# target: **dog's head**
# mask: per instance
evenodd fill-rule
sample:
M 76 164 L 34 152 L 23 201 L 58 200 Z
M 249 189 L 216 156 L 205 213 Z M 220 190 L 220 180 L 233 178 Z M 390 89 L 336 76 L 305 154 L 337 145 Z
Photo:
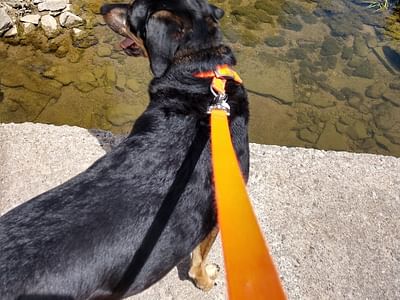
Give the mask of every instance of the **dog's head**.
M 217 46 L 221 43 L 221 36 L 218 24 L 218 20 L 225 14 L 222 9 L 210 4 L 205 0 L 136 0 L 130 4 L 107 4 L 101 7 L 101 12 L 110 28 L 126 38 L 121 44 L 127 54 L 137 56 L 149 56 L 151 69 L 155 77 L 160 77 L 167 69 L 176 55 L 190 54 L 192 52 Z

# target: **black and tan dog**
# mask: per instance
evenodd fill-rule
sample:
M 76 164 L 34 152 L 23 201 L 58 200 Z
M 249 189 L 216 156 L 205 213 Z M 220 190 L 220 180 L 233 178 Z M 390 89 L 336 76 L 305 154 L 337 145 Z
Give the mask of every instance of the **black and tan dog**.
M 193 251 L 190 275 L 199 287 L 206 289 L 212 288 L 214 278 L 206 272 L 204 260 L 216 235 L 216 217 L 214 208 L 207 108 L 213 97 L 210 91 L 210 79 L 198 78 L 192 74 L 213 70 L 220 64 L 235 65 L 235 59 L 230 49 L 222 44 L 218 22 L 224 11 L 202 0 L 137 0 L 131 4 L 106 5 L 101 10 L 110 28 L 127 37 L 122 44 L 128 54 L 148 56 L 154 77 L 149 86 L 150 104 L 134 125 L 132 132 L 120 145 L 94 163 L 89 169 L 61 185 L 15 208 L 0 218 L 0 299 L 118 299 L 141 292 L 160 279 Z M 247 179 L 249 164 L 247 129 L 248 109 L 246 93 L 242 85 L 229 80 L 226 88 L 230 107 L 230 124 L 232 139 L 243 171 Z

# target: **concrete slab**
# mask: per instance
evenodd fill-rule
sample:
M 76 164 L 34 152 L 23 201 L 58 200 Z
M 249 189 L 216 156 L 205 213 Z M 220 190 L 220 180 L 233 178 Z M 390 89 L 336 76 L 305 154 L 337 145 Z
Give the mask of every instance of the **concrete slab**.
M 289 299 L 400 299 L 400 159 L 394 157 L 292 148 L 251 144 L 251 174 L 249 182 L 249 192 L 261 226 L 280 272 Z M 0 124 L 0 213 L 64 181 L 85 169 L 105 152 L 100 143 L 108 148 L 117 142 L 110 133 L 88 131 L 83 128 L 26 123 L 21 125 L 11 124 Z M 212 251 L 210 260 L 220 265 L 222 271 L 215 288 L 207 294 L 198 290 L 184 277 L 185 263 L 174 269 L 162 280 L 141 294 L 130 298 L 134 300 L 163 299 L 226 299 L 223 265 L 219 240 Z

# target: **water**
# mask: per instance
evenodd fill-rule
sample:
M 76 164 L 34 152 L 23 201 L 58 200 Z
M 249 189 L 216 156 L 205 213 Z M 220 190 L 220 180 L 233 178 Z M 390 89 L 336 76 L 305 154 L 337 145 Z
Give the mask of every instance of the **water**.
M 393 10 L 376 11 L 360 0 L 314 1 L 249 1 L 233 0 L 215 2 L 227 12 L 221 24 L 227 41 L 236 52 L 238 60 L 237 70 L 249 91 L 251 115 L 250 138 L 252 142 L 333 150 L 342 150 L 400 156 L 400 20 L 399 11 Z M 37 30 L 23 39 L 13 38 L 0 42 L 0 122 L 34 122 L 75 125 L 90 128 L 99 128 L 125 134 L 130 130 L 132 123 L 147 105 L 147 85 L 151 77 L 146 59 L 125 56 L 118 47 L 120 39 L 105 26 L 100 16 L 93 14 L 103 2 L 97 1 L 72 1 L 76 11 L 87 21 L 81 28 L 85 34 L 76 39 L 70 30 L 53 39 L 47 39 Z

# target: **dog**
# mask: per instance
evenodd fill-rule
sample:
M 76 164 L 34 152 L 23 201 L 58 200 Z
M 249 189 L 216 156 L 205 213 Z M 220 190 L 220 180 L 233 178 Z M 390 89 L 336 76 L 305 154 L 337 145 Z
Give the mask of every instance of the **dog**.
M 128 55 L 147 56 L 154 76 L 149 86 L 150 104 L 133 125 L 132 132 L 118 146 L 95 162 L 91 167 L 63 184 L 32 199 L 8 212 L 0 218 L 0 300 L 21 299 L 119 299 L 139 293 L 159 280 L 192 252 L 192 263 L 189 274 L 199 288 L 206 290 L 212 288 L 215 275 L 206 270 L 205 259 L 217 234 L 216 216 L 211 161 L 209 116 L 206 111 L 214 96 L 210 90 L 211 78 L 200 78 L 192 74 L 213 70 L 219 65 L 235 65 L 236 61 L 230 48 L 223 44 L 219 23 L 224 11 L 202 0 L 137 0 L 132 3 L 103 5 L 101 11 L 108 26 L 126 38 L 121 44 Z M 249 167 L 249 152 L 247 128 L 249 115 L 246 90 L 242 84 L 228 79 L 226 89 L 230 111 L 229 122 L 232 139 L 243 174 L 247 181 Z

